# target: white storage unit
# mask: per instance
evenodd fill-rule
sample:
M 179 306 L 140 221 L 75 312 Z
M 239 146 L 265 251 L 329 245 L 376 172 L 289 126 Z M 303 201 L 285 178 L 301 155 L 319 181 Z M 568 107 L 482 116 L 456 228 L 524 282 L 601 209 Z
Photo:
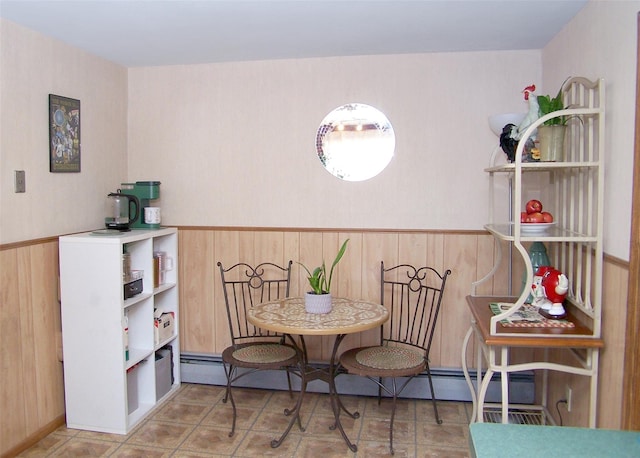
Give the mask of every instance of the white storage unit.
M 180 385 L 178 323 L 179 317 L 177 260 L 178 234 L 176 228 L 164 228 L 157 230 L 134 230 L 113 235 L 97 235 L 92 232 L 60 237 L 59 241 L 66 418 L 68 427 L 109 433 L 126 434 Z M 142 291 L 126 300 L 123 258 L 124 252 L 129 253 L 132 270 L 142 271 Z M 173 314 L 173 332 L 161 341 L 154 343 L 154 309 Z M 173 259 L 174 269 L 165 272 L 165 283 L 154 288 L 154 254 L 160 250 Z M 156 353 L 161 360 L 171 354 L 170 370 L 156 375 Z M 171 377 L 169 391 L 156 400 L 158 385 L 162 386 L 161 393 L 166 392 L 167 376 Z
M 492 280 L 498 269 L 498 264 L 484 277 L 473 284 L 471 295 L 467 298 L 472 314 L 472 324 L 463 344 L 463 369 L 472 391 L 475 421 L 483 421 L 487 407 L 498 407 L 501 422 L 508 423 L 512 407 L 528 410 L 529 406 L 510 406 L 508 379 L 510 373 L 529 370 L 541 370 L 543 374 L 540 410 L 543 414 L 541 423 L 549 423 L 547 391 L 548 370 L 589 377 L 589 427 L 596 427 L 597 385 L 599 353 L 604 344 L 601 335 L 603 258 L 603 217 L 605 121 L 605 80 L 590 81 L 584 78 L 570 78 L 563 86 L 564 109 L 543 116 L 525 130 L 515 155 L 515 162 L 488 167 L 491 205 L 505 205 L 505 197 L 499 204 L 500 196 L 514 195 L 510 203 L 512 221 L 494 221 L 498 210 L 491 208 L 490 221 L 485 227 L 495 238 L 511 245 L 521 257 L 526 269 L 523 285 L 531 285 L 534 273 L 527 246 L 536 241 L 546 243 L 551 263 L 569 278 L 569 290 L 564 305 L 575 328 L 559 329 L 501 327 L 500 322 L 516 313 L 528 298 L 530 290 L 526 288 L 511 297 L 480 296 L 476 290 L 481 284 Z M 544 121 L 563 116 L 568 119 L 565 137 L 565 157 L 557 162 L 522 162 L 522 152 L 526 141 Z M 548 183 L 543 189 L 537 188 L 546 206 L 553 210 L 556 226 L 546 231 L 532 234 L 524 231 L 519 215 L 524 209 L 526 192 L 540 182 Z M 478 370 L 484 362 L 488 368 L 483 378 L 478 373 L 475 385 L 471 382 L 466 365 L 466 349 L 473 333 L 476 337 Z M 500 373 L 502 381 L 502 403 L 494 406 L 484 402 L 487 387 L 493 373 Z M 522 363 L 511 362 L 509 352 L 513 347 L 544 348 L 539 360 Z M 552 350 L 567 352 L 574 364 L 548 361 L 548 353 Z M 492 301 L 513 304 L 500 315 L 492 315 L 488 306 Z M 507 194 L 499 184 L 499 177 L 508 177 L 511 193 Z

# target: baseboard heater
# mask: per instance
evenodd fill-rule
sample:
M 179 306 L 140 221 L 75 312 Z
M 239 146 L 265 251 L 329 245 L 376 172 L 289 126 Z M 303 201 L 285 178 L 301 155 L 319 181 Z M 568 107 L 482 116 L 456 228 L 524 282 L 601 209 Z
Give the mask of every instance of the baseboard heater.
M 226 378 L 221 357 L 192 353 L 181 353 L 181 382 L 190 383 L 226 386 Z M 471 395 L 461 369 L 431 368 L 436 399 L 452 401 L 471 401 Z M 534 375 L 532 371 L 514 373 L 510 375 L 510 402 L 520 404 L 533 404 L 535 395 Z M 287 379 L 282 371 L 258 371 L 241 378 L 235 386 L 280 390 L 287 390 Z M 377 385 L 361 377 L 348 374 L 337 376 L 336 382 L 337 388 L 341 394 L 354 395 L 377 396 Z M 402 398 L 431 399 L 426 372 L 417 377 L 424 381 L 413 380 L 402 393 Z M 494 376 L 487 391 L 486 402 L 500 402 L 501 390 L 499 376 Z M 316 379 L 308 384 L 307 391 L 311 392 L 328 393 L 328 385 Z M 298 377 L 292 377 L 293 389 L 299 389 L 300 381 Z M 471 373 L 475 382 L 475 371 Z

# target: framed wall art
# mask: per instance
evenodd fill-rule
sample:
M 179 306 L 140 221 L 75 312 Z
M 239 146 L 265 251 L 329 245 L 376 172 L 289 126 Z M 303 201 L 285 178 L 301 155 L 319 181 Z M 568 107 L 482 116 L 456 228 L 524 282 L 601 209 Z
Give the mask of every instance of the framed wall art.
M 75 99 L 49 94 L 49 104 L 50 172 L 81 172 L 81 135 L 80 112 L 80 101 Z

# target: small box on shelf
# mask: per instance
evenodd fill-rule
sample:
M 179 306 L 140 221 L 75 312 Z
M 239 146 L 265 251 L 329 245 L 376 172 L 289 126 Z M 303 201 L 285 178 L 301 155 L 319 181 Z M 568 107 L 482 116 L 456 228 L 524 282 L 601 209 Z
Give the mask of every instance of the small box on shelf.
M 142 292 L 143 290 L 143 270 L 133 270 L 128 274 L 123 276 L 124 283 L 123 287 L 124 295 L 125 300 L 130 298 Z
M 173 383 L 172 370 L 172 351 L 171 347 L 163 347 L 156 352 L 155 360 L 156 368 L 155 374 L 156 380 L 156 400 L 160 400 L 165 395 L 169 392 Z
M 138 365 L 135 365 L 127 370 L 127 397 L 128 415 L 138 409 L 139 405 L 138 390 L 138 373 L 137 369 Z
M 164 341 L 174 335 L 175 321 L 174 314 L 173 312 L 163 313 L 159 310 L 154 311 L 154 345 L 158 345 L 159 343 Z

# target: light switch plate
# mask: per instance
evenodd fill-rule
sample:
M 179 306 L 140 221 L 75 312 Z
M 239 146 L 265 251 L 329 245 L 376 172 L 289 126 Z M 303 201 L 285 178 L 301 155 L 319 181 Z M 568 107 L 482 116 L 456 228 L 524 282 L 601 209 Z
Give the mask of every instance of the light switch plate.
M 26 192 L 26 182 L 25 171 L 23 170 L 17 170 L 13 172 L 15 172 L 14 179 L 14 192 L 17 193 L 22 193 Z

